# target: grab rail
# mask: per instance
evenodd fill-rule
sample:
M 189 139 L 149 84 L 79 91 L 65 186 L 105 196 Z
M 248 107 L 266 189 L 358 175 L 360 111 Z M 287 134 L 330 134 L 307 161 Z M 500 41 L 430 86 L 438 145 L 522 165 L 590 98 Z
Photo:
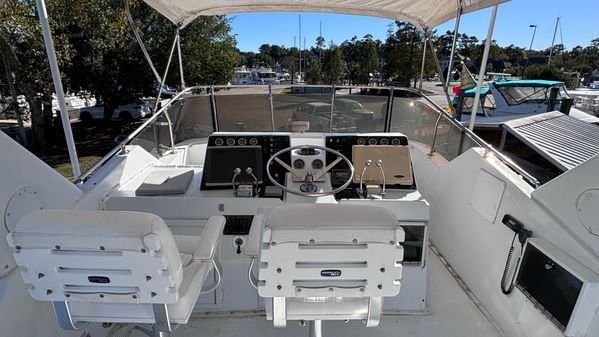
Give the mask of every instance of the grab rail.
M 439 123 L 442 117 L 445 116 L 451 123 L 473 139 L 473 140 L 487 151 L 491 152 L 501 161 L 532 184 L 536 188 L 540 186 L 540 182 L 508 157 L 503 154 L 487 143 L 472 131 L 456 120 L 454 116 L 448 114 L 437 104 L 425 95 L 422 95 L 429 103 L 439 110 L 440 113 L 436 121 L 434 129 L 433 138 L 429 155 L 432 156 L 435 150 L 435 144 L 437 136 Z
M 439 114 L 435 122 L 432 142 L 429 155 L 431 155 L 435 152 L 438 129 L 441 120 L 444 116 L 451 123 L 458 128 L 480 146 L 484 148 L 486 152 L 491 152 L 501 161 L 532 184 L 535 188 L 541 185 L 539 181 L 510 159 L 487 143 L 446 112 L 435 102 L 418 90 L 410 88 L 378 87 L 366 86 L 330 86 L 332 91 L 331 94 L 334 97 L 336 90 L 350 89 L 389 90 L 387 97 L 389 105 L 387 109 L 385 132 L 389 132 L 387 125 L 391 126 L 391 105 L 393 100 L 394 90 L 401 90 L 415 94 L 424 99 L 432 106 L 438 110 Z M 200 85 L 185 88 L 171 99 L 150 118 L 128 136 L 114 148 L 110 151 L 84 173 L 75 180 L 75 184 L 82 184 L 94 172 L 119 152 L 122 146 L 128 144 L 134 139 L 148 126 L 155 122 L 162 114 L 166 113 L 169 126 L 169 135 L 174 151 L 174 137 L 170 117 L 166 111 L 175 102 L 179 100 L 182 96 L 195 90 L 202 90 L 208 93 L 211 97 L 211 111 L 213 120 L 214 132 L 219 130 L 215 103 L 215 89 L 248 88 L 255 88 L 257 85 L 224 85 L 216 86 Z M 274 108 L 272 102 L 272 89 L 270 83 L 268 93 L 270 104 L 271 123 L 274 132 Z M 303 88 L 330 87 L 321 85 L 302 85 Z M 331 101 L 334 105 L 333 97 Z

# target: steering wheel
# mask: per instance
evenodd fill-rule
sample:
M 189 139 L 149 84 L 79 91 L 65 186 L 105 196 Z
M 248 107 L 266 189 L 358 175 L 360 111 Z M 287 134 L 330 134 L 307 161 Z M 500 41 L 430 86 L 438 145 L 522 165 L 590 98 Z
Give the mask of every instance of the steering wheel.
M 345 189 L 352 181 L 354 173 L 354 167 L 352 163 L 348 158 L 338 151 L 328 148 L 320 146 L 304 145 L 300 145 L 283 149 L 272 155 L 269 159 L 266 165 L 266 170 L 268 177 L 273 184 L 278 187 L 287 192 L 297 195 L 309 197 L 332 195 Z M 316 149 L 325 151 L 336 156 L 335 160 L 325 167 L 321 169 L 316 169 L 309 175 L 304 175 L 279 158 L 283 154 L 297 149 Z M 327 173 L 341 161 L 343 161 L 349 166 L 350 173 L 347 179 L 342 185 L 335 189 L 318 191 L 302 190 L 302 186 L 306 185 L 315 186 L 313 182 L 318 180 Z M 274 161 L 276 162 L 297 178 L 305 182 L 299 189 L 296 189 L 284 186 L 274 179 L 271 173 L 270 168 Z

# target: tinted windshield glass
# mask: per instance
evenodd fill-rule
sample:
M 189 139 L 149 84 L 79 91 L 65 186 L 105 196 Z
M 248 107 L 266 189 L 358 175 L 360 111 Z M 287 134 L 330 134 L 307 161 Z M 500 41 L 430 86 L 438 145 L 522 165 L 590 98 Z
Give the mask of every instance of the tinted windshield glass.
M 509 104 L 512 105 L 519 104 L 527 102 L 531 102 L 542 103 L 549 99 L 549 95 L 551 88 L 541 87 L 499 87 L 499 90 Z M 559 93 L 557 98 L 561 98 L 560 97 Z
M 234 132 L 242 131 L 249 132 L 294 132 L 299 131 L 295 126 L 310 124 L 307 132 L 331 132 L 335 133 L 350 132 L 384 132 L 389 106 L 389 90 L 362 90 L 354 88 L 337 88 L 333 94 L 332 87 L 321 87 L 299 86 L 295 87 L 273 86 L 271 97 L 267 86 L 254 86 L 217 88 L 213 95 L 201 89 L 197 95 L 184 95 L 168 111 L 173 127 L 175 144 L 198 138 L 204 138 L 216 130 Z M 158 132 L 163 139 L 168 133 L 168 121 L 160 119 L 160 128 L 150 128 L 143 134 L 148 144 L 152 144 L 151 140 Z M 414 100 L 395 99 L 396 103 L 393 109 L 394 116 L 400 116 L 405 109 L 413 109 Z M 435 109 L 417 100 L 424 107 L 414 113 L 426 115 L 425 111 L 431 110 L 431 119 L 436 117 Z M 401 122 L 394 119 L 392 130 L 397 128 Z M 331 115 L 331 102 L 335 102 L 335 107 Z

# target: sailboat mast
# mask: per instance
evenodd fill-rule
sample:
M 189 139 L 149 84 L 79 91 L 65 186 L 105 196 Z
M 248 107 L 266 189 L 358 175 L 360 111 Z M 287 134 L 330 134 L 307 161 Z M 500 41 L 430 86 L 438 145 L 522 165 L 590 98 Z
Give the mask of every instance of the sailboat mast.
M 299 14 L 299 79 L 301 83 L 302 73 L 302 47 L 301 30 L 302 32 L 301 23 L 301 14 Z
M 555 39 L 558 27 L 560 21 L 560 17 L 557 17 L 557 19 L 555 27 L 552 41 L 549 58 L 548 60 L 548 64 L 551 64 L 551 62 L 554 46 Z

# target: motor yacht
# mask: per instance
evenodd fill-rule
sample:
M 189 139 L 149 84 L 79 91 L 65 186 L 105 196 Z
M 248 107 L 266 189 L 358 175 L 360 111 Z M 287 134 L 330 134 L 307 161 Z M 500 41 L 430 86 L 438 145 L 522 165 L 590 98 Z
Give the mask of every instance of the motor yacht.
M 0 247 L 0 330 L 4 336 L 337 336 L 432 336 L 590 337 L 599 335 L 599 182 L 596 178 L 599 156 L 592 157 L 544 184 L 477 136 L 418 90 L 381 88 L 387 95 L 368 95 L 369 89 L 338 86 L 296 93 L 271 84 L 262 91 L 238 86 L 187 86 L 89 170 L 70 182 L 1 132 L 0 152 L 5 159 L 0 165 L 2 221 Z M 427 31 L 456 15 L 495 5 L 503 1 L 372 1 L 367 3 L 343 0 L 282 2 L 266 0 L 145 0 L 182 29 L 197 16 L 258 11 L 315 11 L 378 16 L 409 21 Z M 318 101 L 331 107 L 327 130 L 312 131 L 310 119 L 289 120 L 298 107 Z M 356 101 L 374 114 L 371 124 L 348 121 L 352 115 L 334 113 L 335 100 Z M 44 13 L 43 1 L 37 0 L 38 10 Z M 61 83 L 57 72 L 53 72 L 55 83 Z M 64 131 L 69 142 L 68 123 Z

